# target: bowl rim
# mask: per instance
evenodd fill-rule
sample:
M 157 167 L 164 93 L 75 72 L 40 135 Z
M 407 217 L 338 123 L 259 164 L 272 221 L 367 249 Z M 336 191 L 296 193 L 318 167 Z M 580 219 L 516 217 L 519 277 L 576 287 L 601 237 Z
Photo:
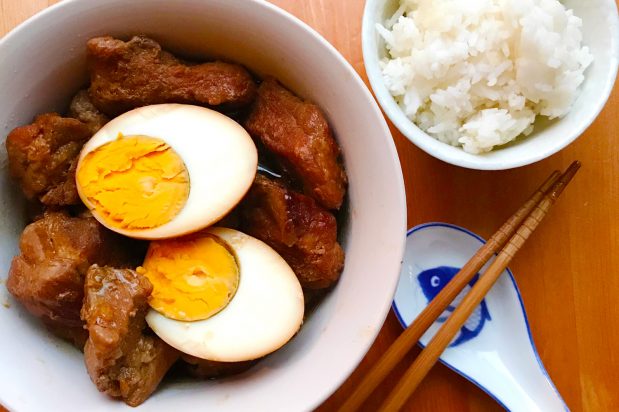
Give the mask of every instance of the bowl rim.
M 367 0 L 364 9 L 362 23 L 362 50 L 365 69 L 373 91 L 382 109 L 397 129 L 411 142 L 431 156 L 450 164 L 470 169 L 483 170 L 503 170 L 521 167 L 540 161 L 562 150 L 582 135 L 585 131 L 597 118 L 605 106 L 612 92 L 617 77 L 619 66 L 619 17 L 615 0 L 605 0 L 614 11 L 612 18 L 613 39 L 617 49 L 616 53 L 610 56 L 611 68 L 606 74 L 603 92 L 596 101 L 595 108 L 589 117 L 582 119 L 574 130 L 556 145 L 544 151 L 531 151 L 525 156 L 514 159 L 490 159 L 481 155 L 475 155 L 464 152 L 460 147 L 455 147 L 439 141 L 424 132 L 408 118 L 394 100 L 383 81 L 377 53 L 378 47 L 375 26 L 378 7 L 389 0 Z
M 261 7 L 274 14 L 279 19 L 287 20 L 300 30 L 307 32 L 309 36 L 315 39 L 349 75 L 349 79 L 364 97 L 367 102 L 369 111 L 371 111 L 383 132 L 381 137 L 392 160 L 389 165 L 381 166 L 391 168 L 391 174 L 397 178 L 390 183 L 393 187 L 394 198 L 401 207 L 396 211 L 391 211 L 400 214 L 398 226 L 400 233 L 393 233 L 393 239 L 401 238 L 394 255 L 399 257 L 397 262 L 394 262 L 394 273 L 388 283 L 389 297 L 376 308 L 375 315 L 376 328 L 367 333 L 365 340 L 356 347 L 356 352 L 348 366 L 332 373 L 331 378 L 332 384 L 323 387 L 320 391 L 316 391 L 311 409 L 318 407 L 343 384 L 359 365 L 375 341 L 390 310 L 397 285 L 406 241 L 407 225 L 407 206 L 404 179 L 400 161 L 394 141 L 388 125 L 378 105 L 374 99 L 371 92 L 359 74 L 340 52 L 319 33 L 313 28 L 291 13 L 265 0 L 243 0 L 247 7 Z M 0 38 L 0 50 L 7 47 L 17 39 L 34 24 L 38 24 L 49 16 L 71 7 L 78 3 L 88 3 L 88 0 L 64 0 L 43 9 L 26 19 Z M 13 406 L 11 401 L 0 392 L 0 403 L 11 409 Z M 373 140 L 378 137 L 372 136 Z

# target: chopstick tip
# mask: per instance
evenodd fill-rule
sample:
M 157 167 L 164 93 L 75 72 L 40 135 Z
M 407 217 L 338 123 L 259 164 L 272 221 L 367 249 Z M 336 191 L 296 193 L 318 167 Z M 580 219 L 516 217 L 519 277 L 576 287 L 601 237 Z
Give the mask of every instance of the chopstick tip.
M 556 170 L 552 172 L 552 173 L 542 184 L 539 188 L 538 191 L 539 192 L 545 193 L 549 191 L 555 184 L 558 180 L 560 178 L 561 174 L 559 170 Z
M 551 191 L 550 196 L 553 200 L 556 200 L 573 178 L 580 168 L 582 164 L 579 160 L 574 160 L 562 175 L 555 185 L 553 187 Z
M 562 177 L 569 180 L 570 179 L 574 176 L 577 171 L 581 168 L 582 164 L 579 160 L 574 160 L 566 170 Z

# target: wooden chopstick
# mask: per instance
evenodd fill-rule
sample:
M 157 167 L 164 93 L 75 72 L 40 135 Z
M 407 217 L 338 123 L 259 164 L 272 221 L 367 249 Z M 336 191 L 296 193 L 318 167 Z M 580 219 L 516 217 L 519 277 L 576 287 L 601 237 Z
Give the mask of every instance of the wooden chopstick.
M 560 176 L 559 171 L 554 171 L 547 179 L 531 196 L 476 253 L 461 269 L 454 277 L 434 298 L 428 305 L 388 349 L 364 378 L 351 395 L 340 408 L 340 412 L 352 412 L 358 410 L 363 403 L 395 366 L 400 362 L 426 331 L 444 311 L 491 257 L 500 250 L 514 233 L 518 227 L 537 205 L 548 190 L 556 183 Z
M 505 269 L 508 264 L 546 215 L 559 196 L 571 180 L 580 167 L 580 162 L 575 161 L 549 191 L 526 219 L 499 254 L 495 260 L 475 284 L 435 335 L 426 347 L 415 360 L 382 405 L 380 411 L 398 411 L 414 391 L 436 362 L 474 310 L 478 306 Z

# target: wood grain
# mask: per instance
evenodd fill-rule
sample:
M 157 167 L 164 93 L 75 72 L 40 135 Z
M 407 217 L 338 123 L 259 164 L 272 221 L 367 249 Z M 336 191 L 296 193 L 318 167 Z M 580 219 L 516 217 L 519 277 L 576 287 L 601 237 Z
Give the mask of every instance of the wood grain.
M 609 102 L 594 124 L 572 145 L 550 158 L 530 166 L 507 171 L 491 172 L 467 170 L 446 164 L 429 156 L 410 143 L 392 127 L 406 182 L 409 227 L 428 221 L 443 221 L 464 226 L 488 238 L 553 169 L 564 169 L 573 159 L 580 159 L 584 166 L 562 198 L 511 265 L 523 296 L 535 342 L 548 371 L 572 411 L 619 411 L 619 358 L 614 350 L 619 344 L 619 264 L 619 139 L 616 129 L 619 124 L 619 86 L 615 88 Z M 293 13 L 316 29 L 342 53 L 366 81 L 360 45 L 363 0 L 272 0 L 275 4 Z M 500 411 L 500 407 L 479 389 L 441 365 L 437 365 L 405 406 L 405 411 Z M 358 368 L 336 393 L 319 408 L 319 412 L 335 411 L 370 367 L 402 331 L 394 315 L 390 313 L 374 345 Z M 0 36 L 42 8 L 57 2 L 52 0 L 0 0 Z M 367 402 L 366 411 L 376 410 L 386 395 L 417 353 L 416 348 Z
M 425 333 L 494 254 L 498 253 L 514 234 L 529 215 L 538 205 L 549 189 L 560 180 L 561 173 L 555 170 L 549 177 L 523 205 L 499 229 L 470 259 L 417 316 L 404 331 L 365 375 L 344 403 L 339 408 L 340 412 L 355 412 L 362 406 L 368 397 L 402 359 L 417 343 Z M 488 271 L 484 271 L 484 277 L 487 276 Z M 444 348 L 439 352 L 439 356 L 443 352 Z M 404 379 L 403 375 L 400 380 Z
M 399 411 L 421 383 L 471 315 L 491 289 L 517 253 L 524 245 L 526 241 L 537 228 L 580 167 L 580 163 L 575 161 L 545 195 L 517 229 L 514 234 L 500 251 L 497 251 L 496 259 L 490 264 L 483 274 L 461 301 L 412 364 L 402 376 L 381 406 L 381 412 Z M 473 273 L 482 268 L 481 263 Z M 476 254 L 469 263 L 477 258 Z M 441 314 L 437 312 L 435 320 Z M 405 336 L 407 331 L 399 336 Z M 440 292 L 433 301 L 439 297 Z

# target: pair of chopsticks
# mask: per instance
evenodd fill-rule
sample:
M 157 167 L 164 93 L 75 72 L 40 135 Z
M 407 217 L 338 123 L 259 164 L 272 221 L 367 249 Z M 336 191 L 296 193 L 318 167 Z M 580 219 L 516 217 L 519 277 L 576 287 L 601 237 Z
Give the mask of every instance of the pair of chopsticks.
M 429 304 L 383 355 L 340 409 L 340 412 L 352 412 L 358 410 L 367 398 L 419 340 L 424 333 L 435 321 L 492 256 L 497 255 L 495 260 L 478 280 L 409 368 L 383 403 L 380 410 L 391 412 L 399 410 L 425 377 L 469 317 L 500 276 L 516 253 L 543 219 L 580 167 L 580 162 L 574 161 L 562 175 L 556 170 L 548 178 L 509 220 L 488 240 Z

